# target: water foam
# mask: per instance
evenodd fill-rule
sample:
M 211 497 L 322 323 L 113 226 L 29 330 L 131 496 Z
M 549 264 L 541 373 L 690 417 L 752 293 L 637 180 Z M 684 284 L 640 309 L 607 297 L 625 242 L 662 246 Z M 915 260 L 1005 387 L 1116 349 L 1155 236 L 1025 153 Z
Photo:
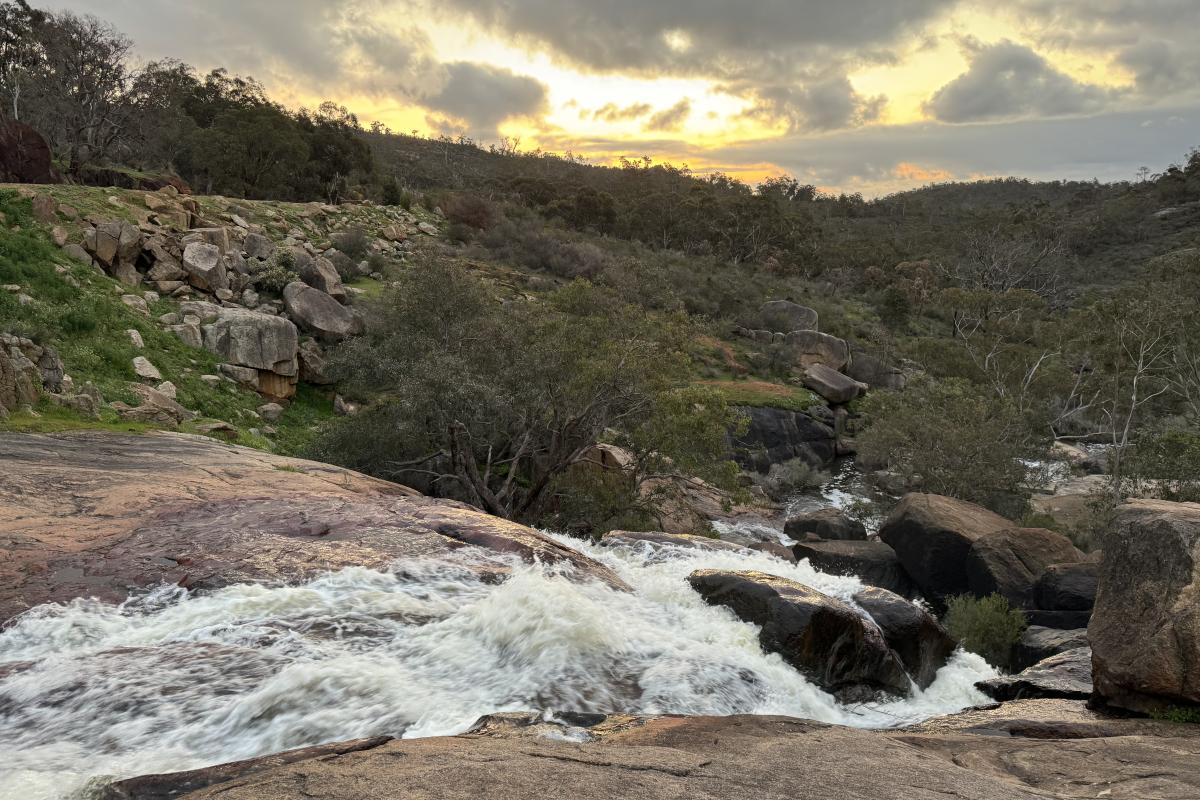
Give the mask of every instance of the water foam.
M 856 579 L 830 576 L 760 554 L 712 553 L 674 548 L 605 548 L 563 540 L 617 571 L 636 591 L 622 593 L 600 584 L 575 582 L 561 571 L 466 549 L 441 561 L 406 561 L 389 572 L 350 568 L 291 587 L 241 585 L 198 596 L 168 587 L 116 606 L 87 601 L 36 608 L 0 635 L 0 796 L 35 800 L 64 797 L 95 776 L 125 776 L 186 769 L 324 742 L 382 734 L 416 737 L 460 733 L 483 714 L 499 711 L 554 709 L 653 714 L 783 714 L 864 727 L 884 727 L 913 722 L 985 701 L 972 684 L 995 673 L 976 655 L 957 653 L 929 689 L 904 700 L 859 706 L 843 706 L 758 645 L 756 628 L 702 602 L 683 579 L 697 567 L 754 569 L 789 577 L 846 600 L 861 586 Z M 510 579 L 498 584 L 478 577 L 481 560 L 512 570 Z

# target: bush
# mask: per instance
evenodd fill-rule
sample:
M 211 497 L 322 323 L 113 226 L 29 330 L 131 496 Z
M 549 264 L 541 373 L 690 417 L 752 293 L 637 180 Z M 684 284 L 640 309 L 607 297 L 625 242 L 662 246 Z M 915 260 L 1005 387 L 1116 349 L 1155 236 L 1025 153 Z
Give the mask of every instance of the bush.
M 278 250 L 267 264 L 253 276 L 253 282 L 259 288 L 266 291 L 280 294 L 287 285 L 301 279 L 295 269 L 296 263 L 294 254 L 286 250 Z
M 448 197 L 442 208 L 447 220 L 453 223 L 459 223 L 473 229 L 484 230 L 490 228 L 500 220 L 500 214 L 498 208 L 487 199 L 473 194 L 456 194 Z
M 1176 502 L 1200 502 L 1200 433 L 1177 431 L 1147 437 L 1136 445 L 1128 456 L 1124 470 L 1132 492 L 1139 496 L 1153 496 Z
M 981 656 L 992 665 L 1007 668 L 1012 664 L 1012 649 L 1020 640 L 1028 624 L 1020 610 L 1012 608 L 1008 600 L 1000 595 L 994 594 L 984 598 L 961 596 L 950 599 L 943 622 L 949 632 L 965 649 Z
M 370 243 L 370 238 L 362 228 L 355 227 L 344 230 L 332 236 L 332 241 L 336 250 L 344 254 L 355 262 L 360 261 L 366 257 L 369 251 Z
M 797 458 L 783 463 L 773 464 L 766 475 L 754 474 L 750 479 L 773 500 L 782 501 L 801 491 L 819 487 L 830 481 L 830 476 L 801 459 Z
M 352 258 L 340 250 L 334 250 L 327 256 L 344 282 L 352 282 L 360 277 L 357 267 L 357 261 Z

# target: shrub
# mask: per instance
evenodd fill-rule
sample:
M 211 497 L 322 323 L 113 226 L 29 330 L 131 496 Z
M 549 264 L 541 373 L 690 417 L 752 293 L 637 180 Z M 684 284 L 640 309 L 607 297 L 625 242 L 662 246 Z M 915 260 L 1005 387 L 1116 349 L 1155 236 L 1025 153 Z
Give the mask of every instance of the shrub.
M 798 458 L 772 465 L 767 475 L 755 474 L 750 479 L 773 500 L 782 501 L 801 491 L 822 486 L 831 479 L 829 475 L 810 465 L 802 459 Z
M 342 280 L 346 282 L 352 282 L 360 277 L 357 267 L 357 261 L 352 258 L 340 250 L 334 250 L 329 254 L 328 258 L 335 268 Z
M 263 290 L 279 294 L 288 284 L 300 280 L 299 274 L 295 270 L 296 263 L 294 254 L 286 250 L 279 250 L 266 265 L 253 276 L 254 284 Z
M 1156 710 L 1150 714 L 1153 719 L 1181 724 L 1200 724 L 1200 708 L 1196 707 L 1168 706 L 1167 708 Z
M 1008 600 L 1000 595 L 994 594 L 983 598 L 960 596 L 951 599 L 943 621 L 948 631 L 964 648 L 981 656 L 994 666 L 1010 667 L 1013 647 L 1018 643 L 1028 624 L 1020 610 L 1012 608 Z
M 472 194 L 456 194 L 448 197 L 441 209 L 450 223 L 459 223 L 477 230 L 485 230 L 491 227 L 499 221 L 500 215 L 498 208 L 486 198 Z
M 351 259 L 357 262 L 365 258 L 369 252 L 370 238 L 362 228 L 354 227 L 340 232 L 332 236 L 332 241 L 336 249 Z

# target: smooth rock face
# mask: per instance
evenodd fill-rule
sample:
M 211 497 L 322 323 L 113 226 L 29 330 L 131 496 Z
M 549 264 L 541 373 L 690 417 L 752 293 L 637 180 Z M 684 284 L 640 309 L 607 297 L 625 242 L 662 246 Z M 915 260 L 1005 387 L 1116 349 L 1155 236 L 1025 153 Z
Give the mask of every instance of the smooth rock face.
M 589 800 L 683 798 L 698 800 L 947 800 L 1059 800 L 1087 798 L 1118 800 L 1194 800 L 1200 791 L 1200 737 L 1183 726 L 1137 720 L 1101 720 L 1067 700 L 1039 700 L 1007 704 L 997 710 L 968 712 L 912 731 L 870 732 L 772 716 L 652 717 L 562 713 L 549 721 L 537 713 L 496 714 L 483 718 L 464 736 L 406 740 L 368 739 L 321 746 L 187 772 L 130 779 L 113 784 L 97 800 L 430 800 L 472 800 L 501 796 L 507 800 Z
M 336 342 L 348 337 L 363 332 L 362 320 L 327 294 L 300 282 L 293 282 L 284 288 L 284 300 L 288 313 L 299 326 L 327 342 Z
M 249 367 L 290 377 L 299 375 L 298 359 L 299 335 L 296 326 L 290 321 L 276 316 L 235 309 L 223 309 L 217 321 L 204 328 L 204 346 L 231 364 Z
M 709 604 L 727 606 L 741 619 L 761 626 L 760 643 L 765 650 L 779 653 L 786 661 L 826 690 L 847 701 L 866 700 L 879 693 L 907 695 L 911 684 L 898 656 L 889 649 L 879 629 L 866 622 L 853 608 L 841 601 L 796 582 L 757 572 L 734 572 L 715 570 L 698 570 L 689 576 L 689 583 Z
M 814 331 L 818 329 L 819 315 L 814 309 L 785 300 L 775 300 L 764 303 L 760 308 L 759 313 L 763 324 L 772 332 L 787 333 L 795 331 Z
M 1034 604 L 1034 585 L 1050 565 L 1080 561 L 1085 557 L 1065 536 L 1045 529 L 1027 528 L 1012 528 L 985 535 L 974 542 L 967 556 L 965 565 L 969 589 L 976 597 L 985 597 L 994 593 L 1002 595 L 1018 608 L 1031 608 Z
M 579 579 L 603 581 L 618 589 L 628 588 L 612 571 L 532 529 L 483 514 L 462 504 L 421 497 L 408 488 L 324 464 L 280 457 L 195 436 L 165 433 L 135 435 L 89 432 L 55 435 L 0 434 L 0 532 L 0 623 L 34 605 L 89 596 L 113 603 L 125 599 L 132 590 L 170 583 L 201 590 L 255 581 L 299 582 L 322 572 L 352 566 L 385 569 L 398 558 L 434 556 L 470 545 L 546 563 L 568 563 Z
M 1064 630 L 1032 625 L 1026 629 L 1014 650 L 1014 669 L 1024 670 L 1054 655 L 1075 649 L 1088 646 L 1087 629 Z
M 860 522 L 851 518 L 844 512 L 835 508 L 826 508 L 815 511 L 801 513 L 788 518 L 785 523 L 785 534 L 794 539 L 803 540 L 807 534 L 813 534 L 824 540 L 851 540 L 864 541 L 868 538 L 865 526 Z
M 187 273 L 189 282 L 195 287 L 204 291 L 213 292 L 222 289 L 229 289 L 229 279 L 222 256 L 221 248 L 205 241 L 193 241 L 184 248 L 182 266 Z
M 1023 699 L 1055 698 L 1068 699 L 1089 699 L 1092 694 L 1092 654 L 1089 647 L 1081 647 L 1051 656 L 1018 674 L 978 683 L 976 687 L 993 698 L 1002 702 Z
M 335 267 L 328 259 L 321 257 L 305 259 L 300 270 L 301 279 L 310 286 L 329 295 L 340 302 L 345 303 L 347 295 L 346 290 Z
M 804 541 L 793 546 L 793 552 L 798 560 L 808 559 L 813 567 L 831 574 L 857 576 L 867 585 L 884 589 L 907 598 L 915 597 L 916 587 L 902 565 L 895 551 L 888 544 L 878 541 L 826 541 L 816 542 Z
M 1100 564 L 1096 561 L 1052 565 L 1043 573 L 1034 586 L 1034 608 L 1051 611 L 1074 611 L 1089 612 L 1093 609 L 1099 582 Z
M 974 542 L 991 533 L 1012 528 L 1012 523 L 987 509 L 967 502 L 930 494 L 908 494 L 899 502 L 880 529 L 879 538 L 894 549 L 905 569 L 928 600 L 940 604 L 950 597 L 968 593 L 970 588 L 965 567 L 966 560 Z
M 836 436 L 832 427 L 805 413 L 773 408 L 743 407 L 738 410 L 744 411 L 749 419 L 748 430 L 731 443 L 734 459 L 745 469 L 766 473 L 771 465 L 799 458 L 812 466 L 825 466 L 836 458 Z
M 786 335 L 785 344 L 792 352 L 794 363 L 798 366 L 805 367 L 821 365 L 837 373 L 846 367 L 850 359 L 849 345 L 846 341 L 828 334 L 822 333 L 815 331 L 794 331 Z M 860 386 L 857 382 L 843 375 L 843 381 Z
M 851 355 L 851 362 L 845 370 L 850 377 L 873 388 L 895 390 L 903 390 L 907 383 L 907 378 L 901 370 L 889 366 L 883 361 L 878 358 L 862 353 L 856 352 Z
M 1200 504 L 1138 499 L 1119 508 L 1114 528 L 1106 538 L 1095 607 L 1088 630 L 1092 648 L 1096 692 L 1110 705 L 1144 712 L 1168 705 L 1200 705 Z
M 803 382 L 805 386 L 818 394 L 832 405 L 843 405 L 850 402 L 862 394 L 866 387 L 832 368 L 823 364 L 813 364 L 805 369 L 803 376 Z
M 880 628 L 888 645 L 898 656 L 915 683 L 923 690 L 932 684 L 936 675 L 956 649 L 957 643 L 931 614 L 916 604 L 888 590 L 870 587 L 854 595 L 854 601 L 867 612 Z

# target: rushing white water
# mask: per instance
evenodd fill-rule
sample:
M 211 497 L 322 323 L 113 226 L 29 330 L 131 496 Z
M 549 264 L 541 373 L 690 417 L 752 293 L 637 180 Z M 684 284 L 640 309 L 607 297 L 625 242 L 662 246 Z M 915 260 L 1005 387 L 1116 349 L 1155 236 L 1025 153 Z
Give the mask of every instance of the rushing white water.
M 714 553 L 672 548 L 611 549 L 568 542 L 617 571 L 636 591 L 624 594 L 601 584 L 572 581 L 556 569 L 526 565 L 470 548 L 441 561 L 403 562 L 387 573 L 351 568 L 294 587 L 235 586 L 200 596 L 165 588 L 117 606 L 85 601 L 34 609 L 0 635 L 0 798 L 36 800 L 69 796 L 91 778 L 188 769 L 316 743 L 383 734 L 413 737 L 461 733 L 483 714 L 498 711 L 556 709 L 607 712 L 710 714 L 757 713 L 783 714 L 864 727 L 894 727 L 985 701 L 972 684 L 996 673 L 975 655 L 957 653 L 928 690 L 899 701 L 853 707 L 839 704 L 757 643 L 757 628 L 701 601 L 684 579 L 700 567 L 755 569 L 792 578 L 847 600 L 861 586 L 856 579 L 832 577 L 761 554 Z M 499 585 L 481 580 L 469 566 L 503 560 L 513 575 Z

